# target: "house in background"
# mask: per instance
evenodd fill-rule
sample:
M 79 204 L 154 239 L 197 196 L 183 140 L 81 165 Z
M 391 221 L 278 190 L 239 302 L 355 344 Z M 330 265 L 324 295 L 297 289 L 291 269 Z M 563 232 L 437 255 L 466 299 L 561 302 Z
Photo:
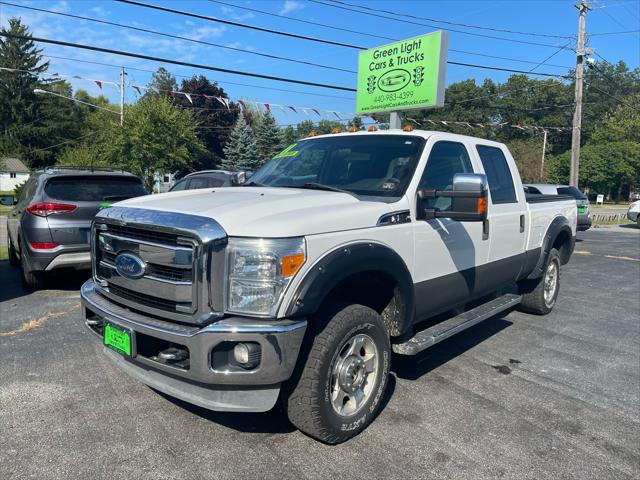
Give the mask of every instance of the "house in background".
M 19 159 L 10 157 L 0 158 L 0 191 L 7 192 L 12 192 L 16 186 L 26 181 L 29 176 L 29 170 Z

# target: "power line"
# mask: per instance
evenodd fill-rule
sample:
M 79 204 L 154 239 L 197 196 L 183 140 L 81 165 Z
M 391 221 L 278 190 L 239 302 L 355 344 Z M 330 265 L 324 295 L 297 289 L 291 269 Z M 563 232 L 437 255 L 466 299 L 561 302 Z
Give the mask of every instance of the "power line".
M 84 16 L 61 12 L 0 1 L 0 4 L 8 5 L 14 7 L 66 17 L 73 18 L 126 29 L 162 36 L 183 41 L 206 45 L 268 58 L 280 60 L 322 68 L 350 73 L 357 73 L 356 71 L 335 66 L 320 64 L 312 62 L 280 56 L 264 52 L 253 51 L 210 42 L 162 32 L 145 28 L 137 27 L 118 23 Z
M 291 93 L 340 99 L 353 100 L 353 97 L 348 97 L 325 94 L 278 88 L 259 85 L 240 83 L 237 82 L 223 81 L 215 79 L 210 79 L 210 81 L 221 84 L 225 84 L 270 90 Z M 68 57 L 51 55 L 49 54 L 42 54 L 42 56 L 49 58 L 65 60 L 70 61 L 104 66 L 121 69 L 122 68 L 129 70 L 137 71 L 147 73 L 156 73 L 156 71 L 152 70 L 122 65 L 117 65 L 101 62 L 91 61 Z M 183 75 L 170 72 L 174 77 L 183 78 L 193 78 L 195 75 Z
M 369 7 L 362 5 L 358 5 L 336 0 L 328 0 L 333 3 L 355 7 L 365 10 L 379 12 L 393 15 L 439 23 L 483 30 L 531 36 L 540 37 L 555 38 L 566 39 L 573 38 L 573 36 L 545 34 L 533 32 L 527 32 L 475 25 L 448 21 L 418 16 Z
M 196 68 L 232 74 L 252 77 L 303 85 L 312 86 L 336 90 L 356 92 L 356 88 L 325 84 L 276 76 L 255 73 L 229 69 L 194 63 L 168 59 L 142 54 L 75 43 L 37 37 L 10 34 L 5 32 L 0 32 L 0 36 L 18 39 L 27 40 L 83 49 L 88 50 L 149 60 Z
M 590 33 L 589 35 L 590 37 L 599 36 L 615 35 L 628 34 L 633 34 L 640 33 L 640 30 L 628 30 L 624 31 L 610 32 L 594 33 Z
M 366 32 L 358 31 L 336 27 L 330 25 L 313 22 L 296 18 L 255 9 L 252 8 L 242 7 L 218 0 L 207 0 L 210 2 L 233 7 L 244 10 L 250 11 L 267 15 L 305 23 L 332 29 L 339 30 L 362 35 L 366 35 L 377 38 L 393 41 L 400 41 L 401 39 L 397 38 L 375 35 Z M 453 52 L 490 58 L 513 61 L 515 62 L 532 64 L 534 65 L 540 63 L 536 62 L 514 58 L 497 56 L 463 50 L 449 49 L 450 52 Z M 569 69 L 570 67 L 563 65 L 546 64 L 550 66 Z
M 256 9 L 232 4 L 217 0 L 208 0 L 209 2 L 228 6 L 245 11 L 250 11 L 274 17 L 283 18 L 289 20 L 336 30 L 368 36 L 385 40 L 396 40 L 396 39 L 370 33 L 348 29 L 301 19 Z
M 96 130 L 88 134 L 84 135 L 83 135 L 74 139 L 68 139 L 65 141 L 48 147 L 31 150 L 30 153 L 34 153 L 36 152 L 49 150 L 65 144 L 71 143 L 96 134 L 101 132 L 100 130 Z
M 465 54 L 483 57 L 510 61 L 522 63 L 536 65 L 540 62 L 535 61 L 519 59 L 507 57 L 492 55 L 481 53 L 455 49 L 449 49 L 450 52 L 460 53 Z M 565 69 L 569 69 L 573 67 L 562 65 L 552 64 L 546 63 L 547 66 L 552 67 L 556 67 Z
M 549 73 L 535 72 L 513 69 L 499 67 L 474 64 L 452 61 L 447 61 L 448 64 L 462 66 L 484 69 L 509 72 L 522 74 L 529 75 L 535 75 L 548 77 L 561 78 L 569 78 L 565 75 L 562 75 Z
M 385 15 L 358 10 L 344 6 L 325 2 L 318 0 L 307 0 L 311 2 L 335 8 L 354 12 L 375 17 L 382 18 L 406 24 L 411 24 L 433 28 L 441 28 L 437 25 L 422 23 L 397 18 Z M 528 41 L 490 35 L 470 32 L 448 28 L 447 30 L 453 32 L 468 35 L 505 41 L 516 43 L 539 46 L 554 48 L 558 48 L 558 45 L 554 45 Z M 120 1 L 130 1 L 128 0 L 117 0 Z
M 571 41 L 570 41 L 562 47 L 559 48 L 559 49 L 548 56 L 543 60 L 530 69 L 530 73 L 531 72 L 541 66 L 547 63 L 546 62 L 559 53 L 564 50 L 565 47 L 568 46 Z
M 157 10 L 191 17 L 215 22 L 264 32 L 274 34 L 305 40 L 356 49 L 359 49 L 360 47 L 350 44 L 334 41 L 301 35 L 251 25 L 204 15 L 174 9 L 140 2 L 132 0 L 114 0 L 118 2 Z

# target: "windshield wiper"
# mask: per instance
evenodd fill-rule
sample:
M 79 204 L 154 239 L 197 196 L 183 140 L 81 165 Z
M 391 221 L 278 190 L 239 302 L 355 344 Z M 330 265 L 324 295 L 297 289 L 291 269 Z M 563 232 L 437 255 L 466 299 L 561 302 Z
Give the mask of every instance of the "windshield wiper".
M 265 187 L 269 187 L 269 185 L 267 185 L 253 181 L 248 181 L 250 182 L 243 183 L 238 186 L 254 186 Z
M 318 183 L 309 182 L 301 185 L 287 185 L 286 188 L 296 188 L 316 190 L 330 191 L 349 194 L 349 195 L 353 195 L 353 193 L 349 191 L 335 187 Z

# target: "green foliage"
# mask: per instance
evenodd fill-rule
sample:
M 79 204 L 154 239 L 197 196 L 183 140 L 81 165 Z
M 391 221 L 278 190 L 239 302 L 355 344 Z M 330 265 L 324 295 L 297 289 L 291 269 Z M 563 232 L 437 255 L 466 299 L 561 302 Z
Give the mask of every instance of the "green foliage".
M 16 199 L 20 198 L 20 197 L 25 186 L 27 182 L 27 180 L 24 181 L 16 185 L 14 189 L 14 196 Z
M 245 120 L 244 115 L 239 115 L 235 125 L 231 132 L 229 139 L 224 148 L 225 158 L 222 162 L 222 167 L 229 171 L 253 170 L 259 166 L 260 162 L 257 155 L 257 144 L 252 130 Z
M 263 114 L 260 122 L 255 131 L 258 159 L 261 165 L 272 158 L 284 148 L 284 139 L 281 131 L 275 119 L 270 111 Z
M 123 126 L 114 128 L 102 138 L 106 145 L 105 150 L 111 165 L 120 165 L 143 179 L 148 190 L 152 191 L 154 174 L 172 172 L 187 166 L 204 151 L 204 147 L 198 137 L 197 127 L 191 111 L 178 108 L 164 96 L 150 96 L 143 99 L 127 110 Z
M 181 176 L 191 171 L 216 168 L 224 155 L 223 148 L 229 137 L 230 129 L 234 124 L 239 113 L 239 107 L 233 102 L 229 101 L 229 108 L 213 97 L 228 99 L 227 93 L 214 82 L 209 81 L 205 76 L 194 76 L 182 81 L 180 91 L 196 94 L 191 97 L 191 101 L 183 95 L 178 95 L 173 98 L 173 103 L 183 108 L 191 110 L 197 122 L 201 127 L 198 131 L 198 135 L 207 150 L 195 158 L 186 171 L 178 171 Z
M 178 90 L 176 79 L 170 72 L 163 67 L 159 67 L 157 71 L 152 74 L 152 78 L 147 87 L 144 97 L 157 96 L 168 98 L 171 96 L 170 92 Z
M 527 140 L 516 140 L 512 141 L 507 144 L 512 155 L 518 167 L 519 172 L 522 178 L 523 183 L 544 183 L 545 179 L 544 174 L 541 174 L 542 154 L 542 145 L 543 141 L 541 135 Z

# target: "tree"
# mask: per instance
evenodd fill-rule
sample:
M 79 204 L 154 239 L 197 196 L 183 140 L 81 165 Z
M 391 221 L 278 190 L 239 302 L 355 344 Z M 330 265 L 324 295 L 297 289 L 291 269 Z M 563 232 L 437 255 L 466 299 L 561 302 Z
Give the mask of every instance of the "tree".
M 21 71 L 0 70 L 0 130 L 4 131 L 10 127 L 30 121 L 38 114 L 38 104 L 34 90 L 42 85 L 37 76 L 46 71 L 49 63 L 43 62 L 40 54 L 42 50 L 37 48 L 32 40 L 0 37 L 0 64 L 4 67 Z M 19 18 L 10 18 L 8 30 L 3 27 L 1 32 L 10 34 L 31 37 L 28 29 Z
M 282 133 L 273 115 L 270 111 L 263 114 L 260 122 L 257 126 L 255 133 L 258 158 L 260 164 L 262 164 L 274 157 L 276 154 L 282 150 L 284 141 Z
M 257 155 L 257 144 L 252 130 L 245 120 L 244 115 L 239 115 L 227 143 L 224 148 L 225 158 L 222 162 L 222 167 L 230 171 L 247 170 L 252 170 L 256 168 L 260 165 Z
M 542 147 L 542 137 L 539 135 L 532 138 L 512 141 L 507 144 L 512 155 L 518 167 L 518 169 L 524 183 L 544 183 L 545 179 L 544 173 L 541 175 Z
M 172 104 L 169 99 L 161 96 L 150 96 L 140 100 L 133 106 L 127 110 L 123 126 L 114 128 L 111 137 L 104 139 L 108 147 L 108 157 L 113 165 L 120 165 L 142 178 L 148 190 L 153 190 L 154 174 L 172 172 L 189 166 L 194 159 L 204 151 L 204 147 L 198 137 L 197 125 L 190 111 L 181 109 Z
M 144 95 L 144 97 L 159 95 L 165 97 L 170 97 L 170 92 L 178 90 L 178 86 L 175 78 L 169 71 L 162 67 L 159 67 L 157 71 L 152 74 L 151 80 L 147 86 L 147 90 Z
M 191 100 L 183 95 L 178 95 L 172 100 L 176 105 L 192 111 L 195 119 L 201 127 L 198 132 L 199 137 L 206 149 L 194 162 L 192 166 L 198 170 L 216 168 L 224 155 L 223 147 L 227 142 L 231 128 L 234 124 L 239 113 L 238 105 L 229 100 L 226 92 L 214 82 L 209 81 L 205 76 L 194 76 L 182 81 L 180 91 L 192 94 Z M 216 98 L 226 100 L 226 104 Z M 178 172 L 182 174 L 188 172 Z

